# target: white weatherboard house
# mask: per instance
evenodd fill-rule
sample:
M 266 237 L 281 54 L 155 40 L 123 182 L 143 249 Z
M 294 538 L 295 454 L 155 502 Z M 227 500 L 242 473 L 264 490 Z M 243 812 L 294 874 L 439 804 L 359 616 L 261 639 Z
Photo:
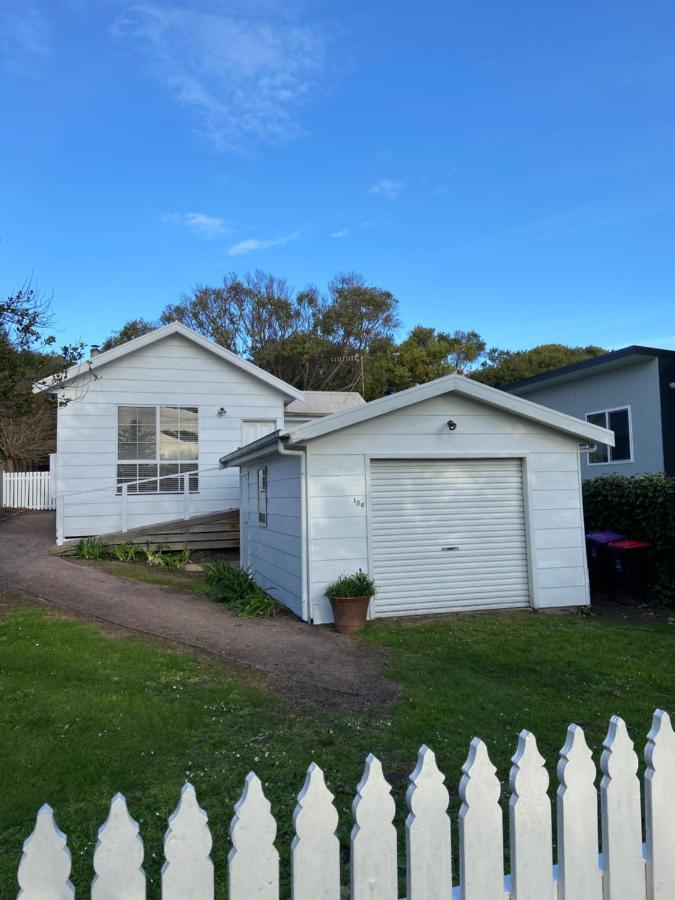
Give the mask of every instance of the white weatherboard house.
M 120 531 L 125 482 L 128 495 L 128 528 L 181 518 L 184 509 L 183 474 L 189 471 L 189 504 L 192 517 L 239 506 L 239 482 L 237 472 L 223 472 L 218 463 L 224 448 L 232 450 L 284 425 L 284 406 L 295 401 L 302 413 L 302 392 L 176 322 L 102 353 L 68 371 L 66 379 L 58 385 L 48 381 L 39 386 L 69 401 L 58 410 L 56 471 L 57 495 L 57 540 Z
M 251 568 L 261 586 L 305 620 L 321 624 L 333 620 L 324 592 L 328 583 L 340 575 L 362 568 L 374 577 L 378 591 L 370 612 L 375 617 L 499 608 L 576 606 L 589 604 L 580 478 L 580 444 L 615 444 L 612 432 L 457 375 L 452 375 L 301 426 L 280 429 L 224 456 L 221 464 L 241 470 L 241 564 Z

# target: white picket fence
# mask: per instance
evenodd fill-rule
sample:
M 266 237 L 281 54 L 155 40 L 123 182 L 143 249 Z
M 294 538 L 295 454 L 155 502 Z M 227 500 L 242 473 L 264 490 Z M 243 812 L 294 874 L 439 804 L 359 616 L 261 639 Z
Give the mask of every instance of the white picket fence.
M 602 777 L 599 790 L 602 853 L 599 848 L 597 771 L 581 727 L 570 725 L 557 769 L 557 866 L 553 865 L 552 822 L 547 773 L 533 734 L 521 732 L 509 777 L 510 877 L 504 877 L 502 788 L 483 741 L 473 739 L 459 786 L 459 884 L 453 888 L 449 794 L 432 751 L 422 746 L 406 797 L 409 813 L 405 823 L 407 900 L 673 900 L 675 896 L 675 737 L 668 714 L 658 710 L 647 738 L 644 789 L 645 841 L 643 845 L 638 758 L 622 718 L 612 717 L 600 761 Z M 350 900 L 396 900 L 399 895 L 395 803 L 378 759 L 370 754 L 353 805 L 354 826 L 351 833 Z M 295 834 L 291 846 L 292 900 L 340 900 L 340 846 L 335 833 L 339 817 L 319 766 L 311 764 L 293 816 Z M 249 773 L 230 828 L 232 848 L 228 856 L 229 900 L 279 900 L 279 855 L 275 846 L 276 824 L 258 776 Z M 212 841 L 206 814 L 199 806 L 194 788 L 186 783 L 165 834 L 161 889 L 162 900 L 214 900 L 214 868 L 210 856 Z M 93 860 L 92 900 L 145 900 L 144 844 L 123 796 L 117 793 L 99 833 Z M 24 844 L 18 875 L 21 900 L 68 900 L 76 893 L 70 881 L 71 859 L 66 836 L 57 827 L 50 806 L 41 807 L 34 831 Z
M 56 507 L 55 499 L 52 495 L 51 483 L 51 473 L 47 471 L 29 471 L 23 472 L 2 473 L 2 506 L 6 508 L 16 508 L 36 510 L 52 510 Z

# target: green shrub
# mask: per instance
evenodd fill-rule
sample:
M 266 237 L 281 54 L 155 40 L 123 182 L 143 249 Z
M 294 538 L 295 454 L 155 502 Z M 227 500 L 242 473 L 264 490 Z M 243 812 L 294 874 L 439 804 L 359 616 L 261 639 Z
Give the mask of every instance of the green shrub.
M 105 558 L 110 555 L 110 548 L 106 545 L 102 543 L 95 537 L 86 537 L 79 541 L 76 547 L 71 551 L 71 555 L 77 558 L 89 560 L 99 560 Z
M 349 575 L 342 575 L 325 589 L 325 595 L 330 598 L 351 597 L 373 597 L 376 591 L 374 582 L 367 573 L 359 569 L 355 574 Z
M 675 602 L 675 478 L 661 475 L 647 475 L 633 476 L 607 475 L 583 482 L 584 513 L 586 532 L 612 530 L 626 534 L 629 538 L 646 541 L 652 544 L 650 555 L 650 567 L 651 587 L 657 597 L 664 602 Z
M 124 562 L 129 562 L 138 559 L 142 554 L 141 549 L 136 545 L 129 543 L 121 544 L 110 546 L 110 555 L 116 560 Z
M 209 586 L 212 599 L 226 603 L 235 614 L 241 617 L 266 617 L 276 615 L 276 602 L 255 583 L 250 570 L 235 568 L 224 560 L 219 560 L 214 563 L 204 566 L 205 580 Z
M 140 554 L 145 557 L 146 564 L 156 567 L 165 568 L 171 570 L 178 570 L 184 567 L 190 559 L 190 551 L 187 547 L 179 553 L 172 553 L 167 551 L 166 548 L 151 549 L 150 547 L 140 548 Z

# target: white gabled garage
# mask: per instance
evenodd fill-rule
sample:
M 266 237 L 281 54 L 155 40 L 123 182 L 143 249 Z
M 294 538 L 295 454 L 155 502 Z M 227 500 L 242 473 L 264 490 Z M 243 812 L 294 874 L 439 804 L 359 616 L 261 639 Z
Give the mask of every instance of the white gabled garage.
M 330 605 L 323 595 L 326 585 L 340 574 L 361 568 L 370 572 L 379 590 L 370 611 L 376 617 L 488 609 L 588 605 L 589 599 L 584 544 L 579 457 L 579 443 L 613 443 L 613 433 L 454 374 L 295 429 L 276 432 L 224 457 L 221 464 L 242 468 L 242 564 L 250 566 L 260 584 L 305 620 L 320 623 L 331 621 Z

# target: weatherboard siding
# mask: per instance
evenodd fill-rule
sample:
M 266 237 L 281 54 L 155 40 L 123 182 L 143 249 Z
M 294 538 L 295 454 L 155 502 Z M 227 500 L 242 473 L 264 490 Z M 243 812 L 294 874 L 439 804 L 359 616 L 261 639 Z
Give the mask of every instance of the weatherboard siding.
M 509 413 L 491 409 L 483 403 L 452 393 L 358 424 L 310 442 L 307 449 L 308 485 L 308 525 L 310 596 L 313 620 L 318 623 L 331 621 L 330 606 L 324 595 L 327 584 L 341 574 L 369 568 L 368 527 L 368 483 L 371 458 L 406 457 L 510 456 L 523 458 L 526 520 L 530 561 L 530 588 L 532 604 L 538 608 L 589 604 L 581 505 L 578 439 Z M 458 428 L 450 433 L 446 423 L 452 417 Z
M 58 414 L 57 449 L 57 489 L 59 493 L 87 491 L 62 499 L 65 537 L 102 534 L 120 530 L 122 499 L 115 491 L 117 455 L 117 407 L 121 405 L 178 405 L 199 407 L 199 469 L 217 469 L 220 457 L 241 445 L 241 418 L 273 419 L 281 426 L 283 419 L 283 397 L 277 390 L 179 335 L 171 335 L 101 367 L 95 380 L 85 376 L 64 392 L 73 398 Z M 211 471 L 200 476 L 199 492 L 190 495 L 191 514 L 198 515 L 239 506 L 239 482 L 237 469 Z M 128 528 L 183 516 L 183 495 L 149 495 L 128 496 Z M 217 415 L 221 406 L 227 411 L 224 416 Z
M 242 521 L 246 520 L 248 512 L 248 536 L 247 559 L 241 561 L 251 569 L 258 585 L 276 599 L 287 606 L 298 616 L 302 616 L 302 569 L 300 460 L 296 457 L 274 456 L 242 467 L 242 475 L 248 473 L 248 481 L 244 478 L 244 484 L 248 487 L 243 491 L 242 506 L 247 503 L 248 509 L 242 511 Z M 267 525 L 261 525 L 258 520 L 257 470 L 263 466 L 267 466 Z
M 606 474 L 634 475 L 649 472 L 662 472 L 664 468 L 661 403 L 659 385 L 658 359 L 648 359 L 594 374 L 588 373 L 571 381 L 534 387 L 526 391 L 517 391 L 519 397 L 585 420 L 586 413 L 621 407 L 630 406 L 632 423 L 633 461 L 588 465 L 587 455 L 582 455 L 581 473 L 584 480 Z

